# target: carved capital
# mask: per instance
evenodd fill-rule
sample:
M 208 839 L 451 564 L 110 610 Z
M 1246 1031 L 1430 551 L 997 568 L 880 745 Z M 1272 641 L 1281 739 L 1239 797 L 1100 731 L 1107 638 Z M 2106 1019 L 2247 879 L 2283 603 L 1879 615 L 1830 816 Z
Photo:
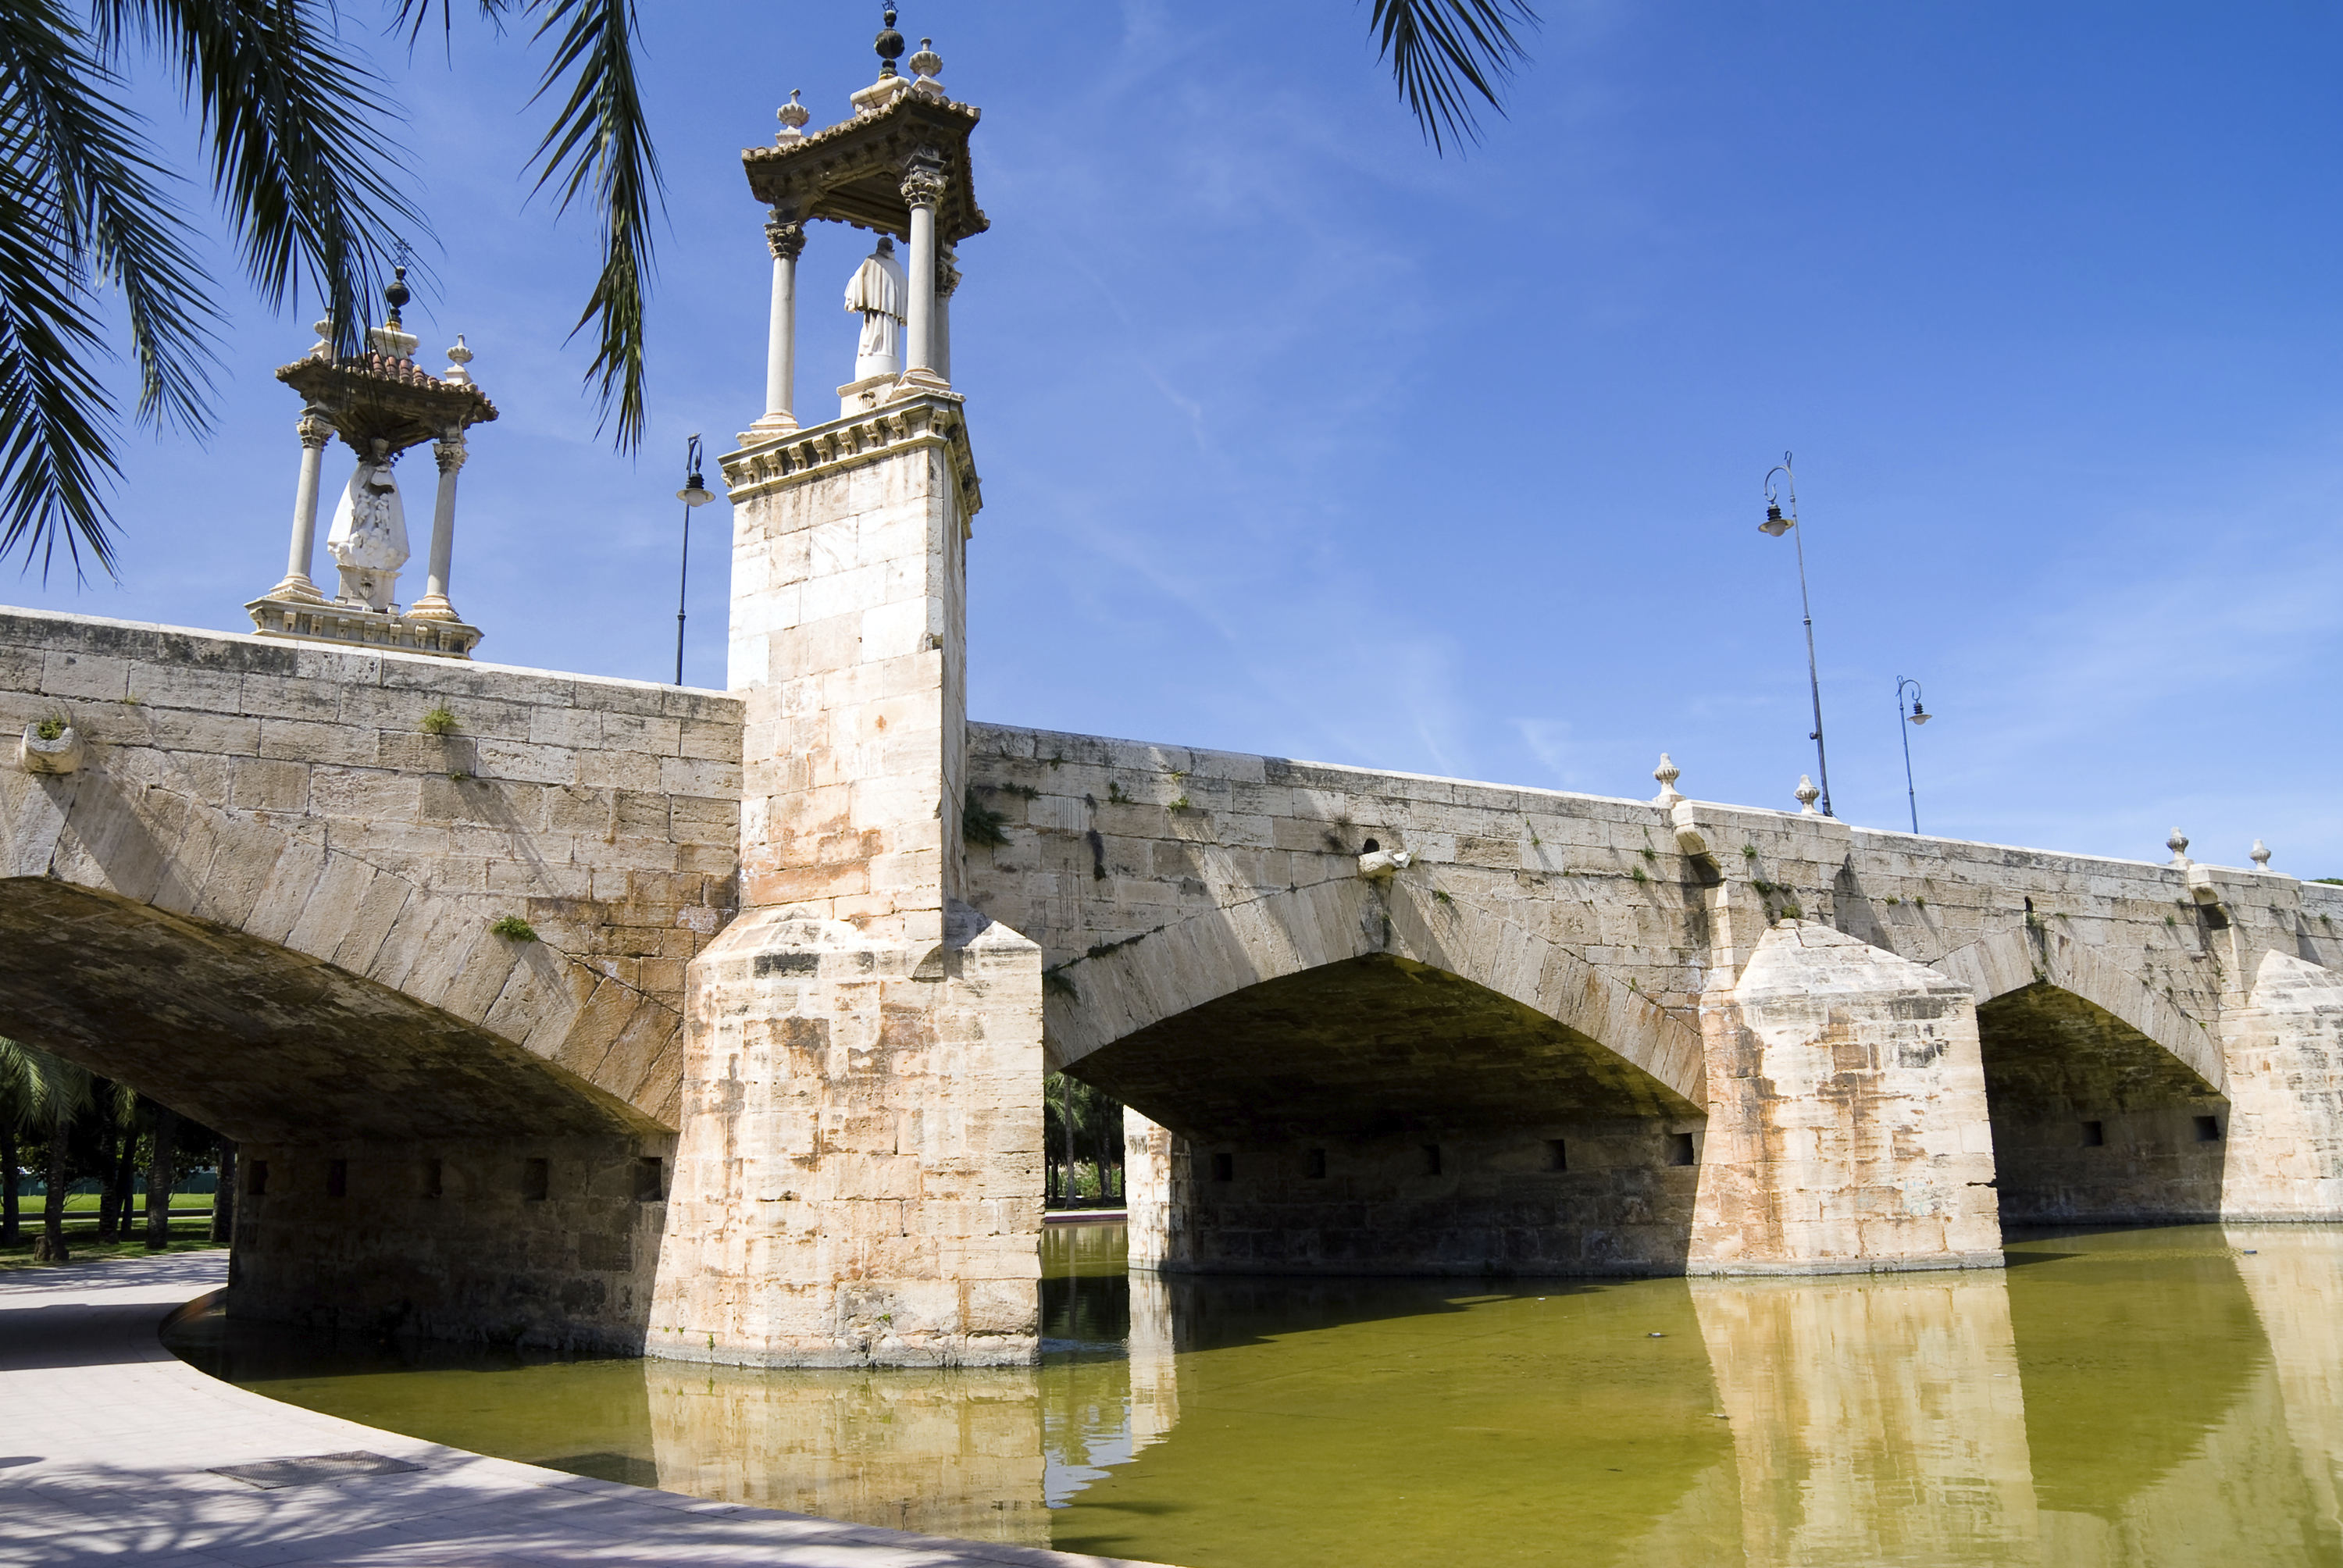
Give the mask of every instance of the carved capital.
M 336 433 L 333 425 L 324 410 L 314 406 L 305 409 L 297 422 L 297 433 L 304 447 L 321 452 Z
M 939 298 L 949 299 L 953 294 L 961 280 L 961 275 L 957 266 L 956 252 L 950 245 L 938 246 L 936 292 Z
M 900 191 L 908 206 L 933 208 L 940 202 L 945 187 L 944 164 L 941 156 L 933 149 L 923 147 L 911 156 L 905 166 Z
M 444 475 L 453 475 L 459 471 L 468 457 L 468 444 L 461 429 L 448 431 L 434 443 L 434 452 L 439 471 Z
M 776 218 L 766 226 L 765 232 L 772 256 L 779 260 L 797 261 L 807 241 L 803 223 Z

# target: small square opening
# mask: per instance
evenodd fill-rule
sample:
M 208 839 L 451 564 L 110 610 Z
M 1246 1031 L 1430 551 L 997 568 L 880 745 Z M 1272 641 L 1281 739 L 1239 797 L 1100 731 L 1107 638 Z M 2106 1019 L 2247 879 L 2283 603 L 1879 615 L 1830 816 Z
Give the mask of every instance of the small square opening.
M 329 1197 L 337 1199 L 345 1198 L 347 1193 L 347 1163 L 346 1160 L 336 1159 L 328 1161 L 327 1176 L 327 1192 Z
M 1688 1167 L 1694 1165 L 1697 1160 L 1694 1135 L 1689 1132 L 1673 1132 L 1668 1135 L 1668 1162 L 1671 1166 Z
M 2201 1142 L 2218 1141 L 2223 1138 L 2223 1131 L 2217 1117 L 2211 1115 L 2200 1115 L 2194 1118 L 2197 1141 Z
M 1550 1171 L 1561 1172 L 1568 1170 L 1565 1141 L 1559 1139 L 1546 1140 L 1546 1169 Z
M 247 1195 L 257 1196 L 266 1194 L 268 1178 L 268 1162 L 264 1160 L 253 1160 L 246 1162 L 246 1191 Z
M 1442 1174 L 1443 1165 L 1441 1146 L 1435 1144 L 1422 1145 L 1422 1151 L 1424 1174 L 1436 1176 Z
M 429 1199 L 442 1198 L 444 1191 L 444 1162 L 437 1158 L 423 1161 L 421 1196 Z
M 525 1201 L 542 1201 L 548 1199 L 549 1188 L 549 1161 L 543 1158 L 528 1158 L 524 1163 L 522 1194 Z
M 1323 1179 L 1327 1174 L 1326 1151 L 1323 1148 L 1313 1148 L 1305 1151 L 1305 1174 L 1308 1179 Z
M 652 1202 L 663 1201 L 666 1194 L 663 1160 L 659 1157 L 640 1157 L 636 1160 L 634 1169 L 634 1197 L 637 1201 Z
M 1211 1158 L 1212 1180 L 1216 1182 L 1227 1182 L 1233 1181 L 1233 1154 L 1227 1152 L 1214 1152 Z
M 2099 1147 L 2105 1144 L 2104 1122 L 2097 1121 L 2085 1121 L 2081 1125 L 2083 1147 Z

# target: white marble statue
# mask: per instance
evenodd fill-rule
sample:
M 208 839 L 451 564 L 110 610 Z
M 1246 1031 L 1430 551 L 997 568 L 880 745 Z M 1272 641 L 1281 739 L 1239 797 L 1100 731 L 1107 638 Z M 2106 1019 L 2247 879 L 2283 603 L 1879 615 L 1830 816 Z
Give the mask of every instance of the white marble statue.
M 394 612 L 393 595 L 398 570 L 410 558 L 403 508 L 384 441 L 377 439 L 371 456 L 362 458 L 337 504 L 326 547 L 337 566 L 341 581 L 338 602 L 347 605 L 362 604 L 377 611 Z
M 846 290 L 845 309 L 863 315 L 854 378 L 858 382 L 873 377 L 900 375 L 902 368 L 901 344 L 907 298 L 906 274 L 895 254 L 893 238 L 881 236 L 872 252 L 860 265 Z

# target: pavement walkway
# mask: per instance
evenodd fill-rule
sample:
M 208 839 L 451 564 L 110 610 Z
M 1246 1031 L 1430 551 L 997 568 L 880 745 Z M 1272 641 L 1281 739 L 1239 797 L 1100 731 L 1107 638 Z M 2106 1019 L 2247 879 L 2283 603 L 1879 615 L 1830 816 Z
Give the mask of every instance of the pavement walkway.
M 163 1349 L 157 1332 L 174 1310 L 226 1284 L 226 1252 L 192 1252 L 0 1273 L 0 1565 L 137 1564 L 142 1568 L 515 1568 L 575 1564 L 751 1564 L 821 1568 L 1122 1568 L 1125 1561 L 933 1537 L 708 1501 L 586 1478 L 434 1444 L 277 1402 L 196 1372 Z M 420 1468 L 263 1489 L 214 1469 L 359 1451 Z

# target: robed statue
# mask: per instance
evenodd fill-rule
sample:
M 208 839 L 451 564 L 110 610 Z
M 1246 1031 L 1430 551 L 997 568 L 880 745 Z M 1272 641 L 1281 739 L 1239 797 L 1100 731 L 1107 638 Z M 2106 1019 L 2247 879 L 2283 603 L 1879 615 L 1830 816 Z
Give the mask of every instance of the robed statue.
M 338 568 L 341 582 L 338 602 L 362 605 L 378 611 L 392 611 L 396 578 L 410 556 L 402 506 L 385 442 L 377 438 L 370 453 L 361 457 L 347 486 L 337 501 L 326 546 Z
M 905 271 L 895 255 L 894 240 L 890 236 L 880 236 L 871 255 L 862 261 L 846 290 L 845 309 L 863 315 L 855 372 L 856 382 L 875 377 L 900 375 L 902 368 L 901 338 L 906 311 L 907 290 Z

